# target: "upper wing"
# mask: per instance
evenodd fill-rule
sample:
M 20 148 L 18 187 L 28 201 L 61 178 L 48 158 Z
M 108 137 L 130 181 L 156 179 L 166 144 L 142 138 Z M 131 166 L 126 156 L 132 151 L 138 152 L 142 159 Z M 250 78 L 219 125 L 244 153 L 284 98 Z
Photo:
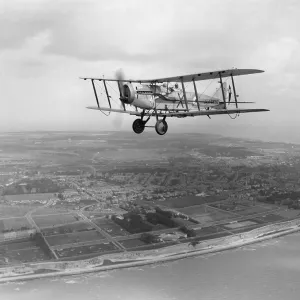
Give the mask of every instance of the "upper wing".
M 203 116 L 214 115 L 225 114 L 246 113 L 259 112 L 270 111 L 267 109 L 220 109 L 218 110 L 211 110 L 207 111 L 201 110 L 186 111 L 178 110 L 173 110 L 161 112 L 157 112 L 158 117 L 159 116 L 176 117 L 181 118 L 186 117 Z M 89 109 L 93 109 L 98 110 L 115 112 L 120 113 L 126 113 L 130 115 L 132 115 L 141 116 L 141 112 L 137 111 L 132 111 L 128 110 L 126 111 L 118 109 L 104 108 L 99 109 L 98 107 L 86 107 Z M 152 112 L 146 112 L 145 111 L 144 116 L 155 116 L 155 111 L 150 111 Z
M 217 79 L 221 77 L 225 77 L 234 76 L 246 75 L 265 72 L 263 70 L 253 69 L 231 69 L 227 70 L 223 70 L 211 72 L 201 73 L 172 77 L 170 77 L 155 79 L 149 80 L 148 82 L 158 83 L 169 82 L 181 82 L 181 81 L 185 82 L 205 80 L 212 79 Z
M 144 80 L 145 79 L 139 80 L 130 79 L 118 80 L 121 81 L 135 83 L 152 83 L 175 82 L 189 82 L 193 80 L 196 81 L 220 78 L 220 74 L 223 78 L 224 77 L 246 75 L 265 72 L 263 70 L 253 69 L 230 69 L 228 70 L 224 70 L 202 73 L 198 73 L 194 74 L 186 75 L 171 77 L 160 78 Z M 83 77 L 80 79 L 92 79 L 102 81 L 100 80 L 113 81 L 119 81 L 116 79 L 97 78 L 87 77 Z

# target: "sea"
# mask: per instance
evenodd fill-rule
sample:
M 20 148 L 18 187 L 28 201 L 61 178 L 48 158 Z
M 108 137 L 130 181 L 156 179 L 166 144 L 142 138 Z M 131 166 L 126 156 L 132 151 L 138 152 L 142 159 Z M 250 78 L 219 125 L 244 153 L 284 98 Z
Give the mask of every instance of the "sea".
M 232 250 L 203 256 L 188 258 L 166 263 L 141 267 L 63 277 L 40 279 L 10 283 L 4 283 L 0 285 L 0 300 L 28 300 L 58 300 L 62 299 L 83 300 L 101 299 L 114 300 L 177 300 L 181 299 L 190 300 L 194 299 L 243 300 L 260 300 L 264 299 L 281 300 L 300 300 L 300 233 L 297 233 Z

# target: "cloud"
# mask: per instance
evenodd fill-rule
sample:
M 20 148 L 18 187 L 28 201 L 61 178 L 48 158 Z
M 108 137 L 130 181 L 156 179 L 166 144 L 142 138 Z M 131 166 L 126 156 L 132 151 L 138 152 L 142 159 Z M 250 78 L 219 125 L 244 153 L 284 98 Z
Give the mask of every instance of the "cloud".
M 274 131 L 283 137 L 294 134 L 290 129 L 300 125 L 297 112 L 300 107 L 297 99 L 299 92 L 297 78 L 300 68 L 298 27 L 299 29 L 299 5 L 297 1 L 256 0 L 242 1 L 235 0 L 187 1 L 144 1 L 140 0 L 66 1 L 35 0 L 0 1 L 0 11 L 3 12 L 0 19 L 0 56 L 1 70 L 0 74 L 2 102 L 0 125 L 1 130 L 17 128 L 33 129 L 38 128 L 67 130 L 85 128 L 113 129 L 113 118 L 105 118 L 96 112 L 85 110 L 85 106 L 94 105 L 94 97 L 90 84 L 79 81 L 78 76 L 113 76 L 116 69 L 122 67 L 128 77 L 149 78 L 235 67 L 265 69 L 267 73 L 237 78 L 237 89 L 243 101 L 257 101 L 257 107 L 272 109 L 270 113 L 247 116 L 242 116 L 236 124 L 237 128 L 224 117 L 216 118 L 211 120 L 200 118 L 170 121 L 170 130 L 206 128 L 211 133 L 226 128 L 236 135 L 247 131 L 249 135 L 274 136 Z M 131 128 L 132 118 L 125 118 L 122 128 Z M 281 111 L 284 102 L 284 113 Z
M 44 1 L 39 5 L 37 1 L 33 1 L 28 5 L 21 5 L 18 9 L 12 8 L 8 9 L 0 23 L 1 28 L 10 28 L 6 31 L 1 31 L 0 42 L 2 48 L 14 48 L 21 47 L 26 40 L 44 31 L 49 31 L 50 42 L 43 50 L 44 54 L 60 55 L 88 61 L 130 61 L 134 63 L 149 62 L 153 63 L 176 64 L 198 68 L 230 67 L 245 62 L 251 54 L 263 45 L 274 40 L 276 33 L 276 23 L 286 19 L 284 12 L 288 9 L 288 5 L 281 5 L 274 1 L 249 1 L 245 2 L 213 0 L 209 2 L 203 1 L 186 1 L 183 6 L 180 0 L 170 1 L 161 1 L 155 0 L 150 2 L 133 0 L 124 2 L 115 0 L 95 1 L 65 1 L 58 2 Z
M 27 40 L 50 28 L 57 17 L 57 13 L 52 10 L 48 11 L 48 1 L 9 1 L 1 2 L 2 10 L 2 14 L 0 20 L 0 26 L 2 29 L 0 33 L 0 49 L 16 49 L 22 47 Z

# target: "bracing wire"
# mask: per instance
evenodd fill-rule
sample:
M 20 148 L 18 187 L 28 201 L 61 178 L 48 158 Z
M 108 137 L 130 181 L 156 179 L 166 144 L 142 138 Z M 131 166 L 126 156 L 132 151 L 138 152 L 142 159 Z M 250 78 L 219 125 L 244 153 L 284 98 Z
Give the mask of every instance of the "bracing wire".
M 101 111 L 101 107 L 99 107 L 100 112 L 104 115 L 107 116 L 108 116 L 112 113 L 110 111 L 107 113 L 105 113 L 102 109 Z M 103 95 L 103 90 L 101 89 L 104 89 L 100 87 L 100 97 L 104 96 Z
M 209 83 L 206 87 L 204 91 L 200 94 L 200 99 L 201 97 L 206 91 L 212 83 L 213 81 L 213 79 L 211 79 Z M 213 97 L 212 95 L 211 97 Z
M 107 85 L 116 93 L 118 93 L 112 85 L 108 82 L 107 81 Z M 114 98 L 111 98 L 116 105 L 117 105 L 117 103 Z
M 233 120 L 237 118 L 240 114 L 238 113 L 237 112 L 233 118 L 229 113 L 227 113 L 229 117 Z
M 215 91 L 211 97 L 214 97 L 218 91 L 219 89 L 220 91 L 221 87 L 219 88 Z M 226 78 L 223 83 L 223 84 L 228 82 L 228 80 L 230 79 Z M 208 87 L 207 86 L 207 88 L 208 88 Z M 203 91 L 203 93 L 204 93 L 204 92 Z

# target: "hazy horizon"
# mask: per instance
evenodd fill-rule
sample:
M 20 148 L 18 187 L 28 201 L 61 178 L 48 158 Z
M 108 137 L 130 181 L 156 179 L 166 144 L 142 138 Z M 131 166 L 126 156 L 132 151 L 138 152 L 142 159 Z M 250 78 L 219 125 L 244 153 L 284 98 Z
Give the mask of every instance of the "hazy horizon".
M 265 73 L 236 78 L 236 86 L 240 101 L 256 101 L 250 107 L 270 109 L 270 112 L 241 115 L 237 120 L 230 120 L 228 116 L 199 117 L 182 119 L 168 119 L 170 133 L 196 132 L 281 142 L 300 143 L 300 137 L 295 128 L 300 127 L 297 76 L 300 69 L 300 41 L 298 32 L 300 5 L 297 1 L 256 0 L 242 1 L 233 0 L 193 1 L 150 1 L 76 1 L 20 0 L 8 2 L 0 0 L 0 7 L 2 12 L 0 40 L 0 76 L 2 105 L 0 115 L 0 132 L 33 131 L 123 130 L 130 131 L 134 117 L 125 116 L 122 125 L 116 125 L 116 115 L 106 118 L 99 112 L 87 110 L 85 106 L 96 105 L 90 83 L 80 80 L 79 76 L 103 76 L 112 77 L 117 69 L 122 68 L 127 76 L 133 78 L 148 78 L 179 75 L 198 72 L 232 68 L 261 68 Z
M 27 134 L 25 133 L 31 134 L 38 133 L 36 134 L 58 133 L 83 134 L 89 134 L 104 135 L 107 133 L 121 133 L 132 134 L 132 137 L 136 137 L 134 136 L 137 135 L 130 130 L 124 130 L 120 131 L 120 130 L 113 129 L 111 130 L 105 130 L 101 131 L 97 130 L 43 130 L 35 130 L 13 131 L 0 131 L 0 135 L 21 134 Z M 293 144 L 298 145 L 300 142 L 293 142 L 275 139 L 252 138 L 243 136 L 229 135 L 211 132 L 192 132 L 190 131 L 185 133 L 204 135 L 214 136 L 218 136 L 221 138 L 229 138 L 246 140 L 253 141 L 263 142 L 276 143 Z M 151 136 L 155 138 L 165 138 L 172 137 L 175 135 L 179 135 L 184 132 L 175 132 L 169 133 L 168 131 L 168 136 L 160 137 L 154 132 L 150 131 L 143 133 L 143 137 L 147 137 Z

